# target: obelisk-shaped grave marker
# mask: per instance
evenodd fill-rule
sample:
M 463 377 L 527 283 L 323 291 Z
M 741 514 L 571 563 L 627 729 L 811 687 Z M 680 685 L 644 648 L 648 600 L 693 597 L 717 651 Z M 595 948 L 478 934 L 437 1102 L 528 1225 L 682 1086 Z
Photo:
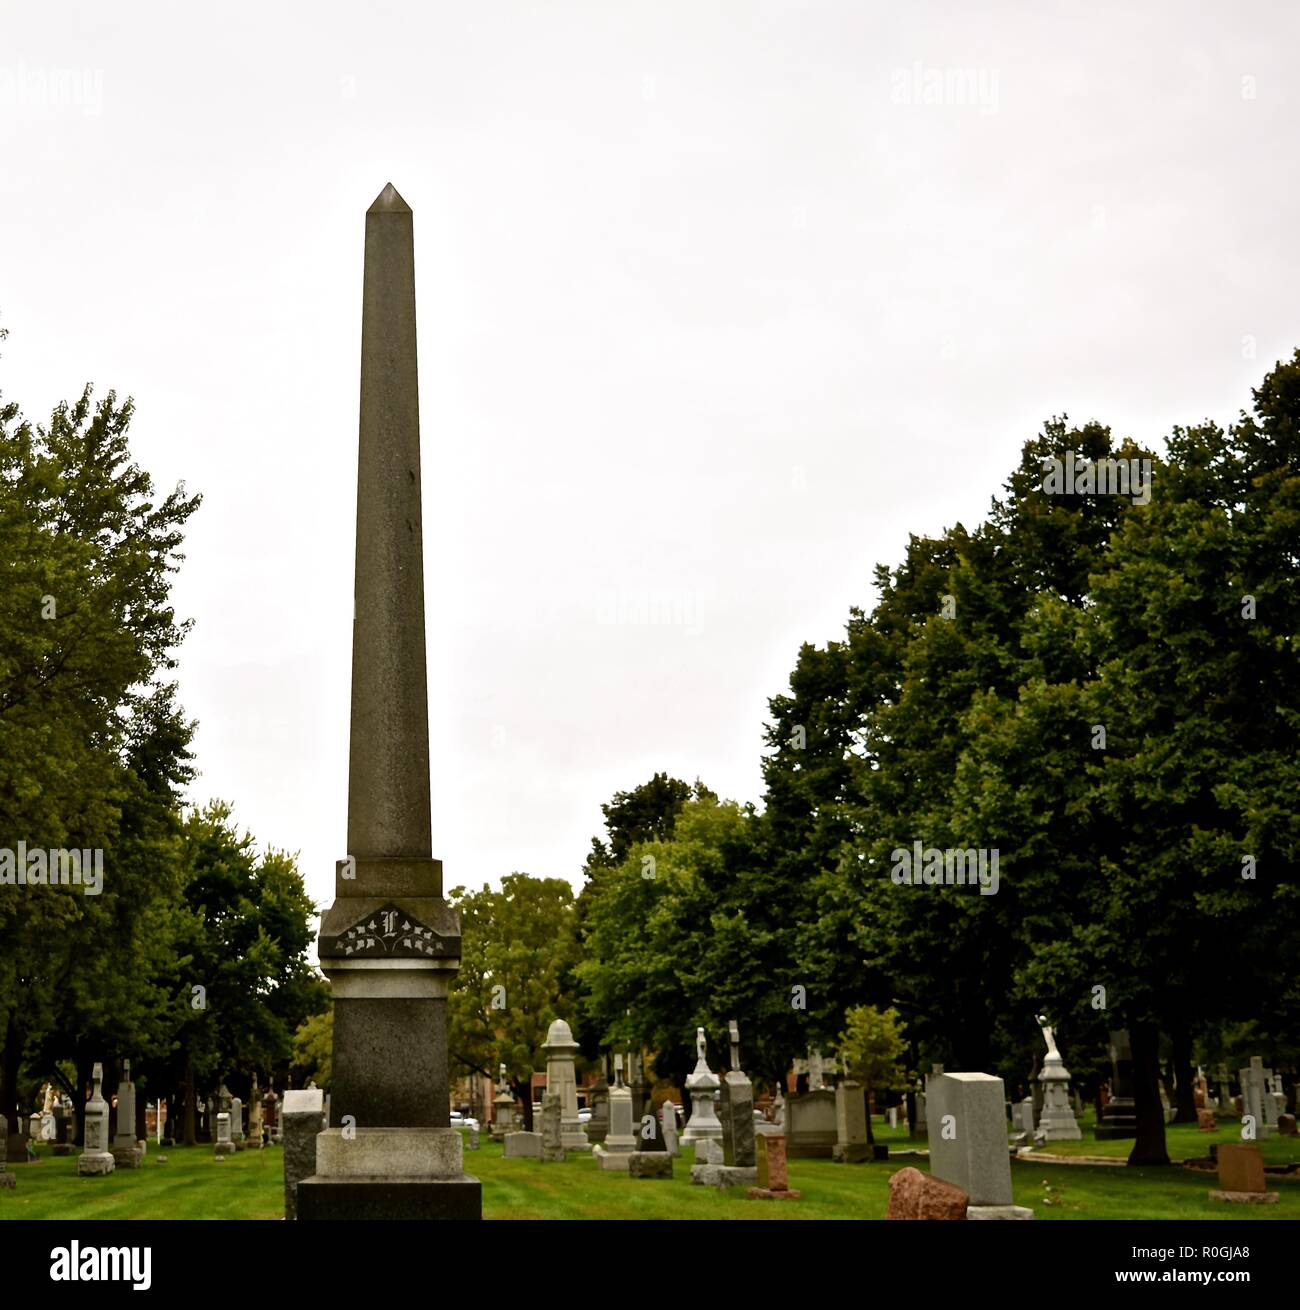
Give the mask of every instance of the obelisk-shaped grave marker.
M 464 1173 L 461 1134 L 449 1126 L 446 997 L 460 960 L 460 918 L 443 900 L 441 863 L 432 858 L 412 210 L 389 183 L 366 214 L 348 808 L 348 856 L 336 870 L 335 901 L 322 920 L 318 952 L 334 996 L 333 1078 L 328 1128 L 318 1137 L 316 1173 L 298 1186 L 298 1218 L 481 1218 L 481 1185 Z

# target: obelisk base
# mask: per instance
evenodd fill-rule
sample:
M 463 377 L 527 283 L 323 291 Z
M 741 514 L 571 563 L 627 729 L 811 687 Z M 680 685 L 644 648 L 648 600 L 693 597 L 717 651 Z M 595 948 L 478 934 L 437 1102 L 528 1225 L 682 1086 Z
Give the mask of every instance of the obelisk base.
M 328 1129 L 318 1135 L 316 1173 L 298 1184 L 297 1211 L 298 1220 L 389 1219 L 481 1219 L 481 1183 L 463 1172 L 463 1138 L 456 1128 Z

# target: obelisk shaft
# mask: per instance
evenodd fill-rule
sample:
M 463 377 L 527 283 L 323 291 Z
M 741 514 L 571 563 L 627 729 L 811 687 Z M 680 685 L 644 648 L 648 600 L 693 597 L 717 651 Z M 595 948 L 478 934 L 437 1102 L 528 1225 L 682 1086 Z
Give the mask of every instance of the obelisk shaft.
M 348 857 L 336 874 L 336 899 L 323 919 L 317 953 L 333 988 L 334 1010 L 332 1117 L 370 1127 L 439 1127 L 449 1122 L 445 1000 L 460 957 L 459 918 L 442 897 L 441 864 L 432 857 L 421 519 L 421 486 L 412 211 L 389 184 L 366 214 L 348 812 Z
M 358 859 L 431 857 L 431 840 L 415 292 L 412 212 L 389 184 L 366 214 L 348 810 L 348 853 Z
M 348 856 L 336 870 L 335 900 L 323 917 L 317 951 L 334 1001 L 330 1124 L 316 1138 L 316 1172 L 298 1184 L 297 1213 L 301 1219 L 481 1218 L 481 1185 L 464 1172 L 461 1134 L 450 1126 L 446 1000 L 461 954 L 459 914 L 442 898 L 441 865 L 431 856 L 431 839 L 413 235 L 412 212 L 389 183 L 366 214 L 348 809 Z

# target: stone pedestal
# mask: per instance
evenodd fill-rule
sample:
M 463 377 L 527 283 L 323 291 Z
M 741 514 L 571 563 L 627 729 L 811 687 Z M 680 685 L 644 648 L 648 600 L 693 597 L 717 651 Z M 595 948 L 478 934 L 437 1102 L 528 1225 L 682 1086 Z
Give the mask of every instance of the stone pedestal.
M 1070 1075 L 1059 1055 L 1048 1054 L 1038 1078 L 1043 1088 L 1043 1104 L 1036 1135 L 1046 1141 L 1081 1140 L 1082 1134 L 1075 1117 L 1069 1096 Z
M 637 1126 L 633 1120 L 631 1091 L 627 1088 L 619 1085 L 609 1089 L 610 1126 L 604 1144 L 605 1152 L 609 1154 L 623 1154 L 635 1151 L 638 1147 Z
M 701 1027 L 697 1031 L 697 1063 L 693 1072 L 686 1080 L 685 1086 L 692 1103 L 692 1110 L 681 1139 L 686 1143 L 694 1143 L 703 1138 L 708 1138 L 720 1141 L 722 1137 L 722 1126 L 717 1116 L 715 1104 L 720 1088 L 720 1081 L 707 1067 L 704 1031 Z
M 93 1066 L 93 1089 L 91 1097 L 86 1103 L 84 1115 L 84 1150 L 78 1158 L 77 1171 L 79 1175 L 104 1175 L 114 1172 L 116 1158 L 108 1148 L 109 1107 L 102 1095 L 101 1087 L 103 1075 L 101 1063 Z
M 366 213 L 346 857 L 336 867 L 335 900 L 322 919 L 317 954 L 334 996 L 333 1072 L 328 1127 L 317 1142 L 316 1172 L 297 1186 L 300 1219 L 481 1217 L 480 1185 L 463 1171 L 463 1139 L 450 1125 L 446 1011 L 449 986 L 460 964 L 460 917 L 443 899 L 442 865 L 432 857 L 419 419 L 412 212 L 390 183 Z
M 499 1141 L 515 1128 L 514 1113 L 515 1105 L 514 1098 L 507 1089 L 503 1089 L 493 1100 L 493 1121 L 490 1132 L 493 1140 Z
M 557 1020 L 550 1025 L 543 1049 L 547 1058 L 547 1093 L 558 1097 L 561 1109 L 561 1135 L 564 1150 L 587 1150 L 590 1145 L 579 1118 L 576 1089 L 575 1057 L 579 1048 L 573 1038 L 568 1024 L 562 1020 Z

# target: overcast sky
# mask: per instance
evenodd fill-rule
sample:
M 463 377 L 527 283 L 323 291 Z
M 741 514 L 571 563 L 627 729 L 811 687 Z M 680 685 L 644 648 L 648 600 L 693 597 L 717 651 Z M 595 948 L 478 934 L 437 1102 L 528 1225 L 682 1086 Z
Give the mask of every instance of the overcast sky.
M 174 599 L 196 622 L 179 666 L 183 705 L 199 721 L 197 798 L 226 797 L 261 842 L 299 851 L 310 892 L 326 902 L 344 848 L 364 211 L 390 179 L 415 211 L 435 850 L 451 887 L 517 871 L 578 879 L 602 801 L 662 770 L 756 802 L 766 699 L 784 689 L 800 643 L 839 637 L 851 604 L 870 605 L 872 564 L 899 560 L 908 535 L 980 520 L 1027 440 L 1052 413 L 1099 420 L 1151 447 L 1177 422 L 1231 421 L 1270 364 L 1300 344 L 1295 4 L 1057 4 L 589 2 L 117 5 L 4 2 L 0 22 L 0 252 L 0 389 L 37 419 L 87 381 L 137 399 L 132 450 L 160 484 L 202 492 Z

